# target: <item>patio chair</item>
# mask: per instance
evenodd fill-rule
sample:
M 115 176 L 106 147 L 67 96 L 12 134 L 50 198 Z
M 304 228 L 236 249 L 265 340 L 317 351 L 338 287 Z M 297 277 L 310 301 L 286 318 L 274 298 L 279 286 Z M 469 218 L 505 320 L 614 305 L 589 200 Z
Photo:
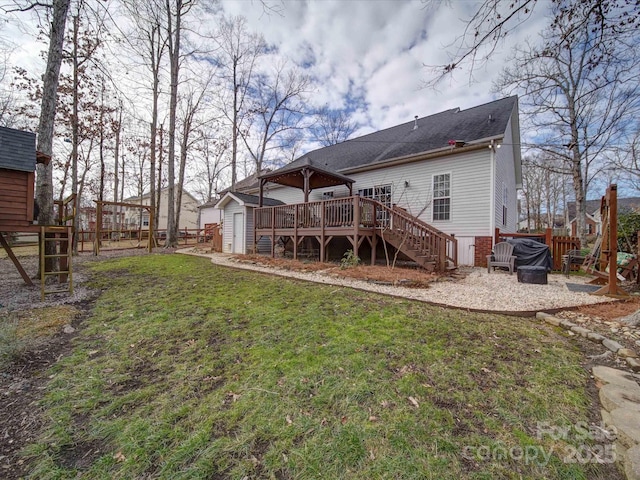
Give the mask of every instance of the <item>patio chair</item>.
M 565 275 L 565 276 L 569 277 L 572 265 L 582 265 L 584 262 L 586 257 L 581 254 L 581 250 L 576 249 L 565 252 L 567 253 L 562 256 L 562 271 Z
M 509 269 L 509 273 L 513 274 L 516 256 L 512 255 L 514 247 L 512 244 L 505 242 L 501 242 L 494 245 L 493 255 L 487 255 L 488 272 L 491 273 L 491 267 L 505 267 Z

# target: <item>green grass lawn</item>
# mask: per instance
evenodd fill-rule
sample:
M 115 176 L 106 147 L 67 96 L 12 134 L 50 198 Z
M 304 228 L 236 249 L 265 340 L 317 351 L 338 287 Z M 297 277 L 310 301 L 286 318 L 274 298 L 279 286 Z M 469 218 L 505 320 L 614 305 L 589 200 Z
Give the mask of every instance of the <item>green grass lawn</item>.
M 27 450 L 34 478 L 132 479 L 137 478 L 189 479 L 246 478 L 302 479 L 399 479 L 590 478 L 599 475 L 598 466 L 563 463 L 562 457 L 568 446 L 562 439 L 536 438 L 537 422 L 569 426 L 588 419 L 587 373 L 580 366 L 581 353 L 561 335 L 529 320 L 503 316 L 470 314 L 332 286 L 324 286 L 213 266 L 207 259 L 176 255 L 154 255 L 105 261 L 90 265 L 93 287 L 103 290 L 93 313 L 85 320 L 72 354 L 55 365 L 43 404 L 48 424 L 40 439 Z M 531 454 L 552 449 L 556 452 L 546 461 Z M 491 458 L 506 450 L 505 458 Z

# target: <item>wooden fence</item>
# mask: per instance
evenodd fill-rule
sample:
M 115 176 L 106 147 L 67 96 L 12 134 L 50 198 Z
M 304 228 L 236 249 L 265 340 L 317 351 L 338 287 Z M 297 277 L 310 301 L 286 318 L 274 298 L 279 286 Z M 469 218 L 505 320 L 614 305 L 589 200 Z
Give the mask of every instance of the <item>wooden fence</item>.
M 554 236 L 552 229 L 548 228 L 544 233 L 512 233 L 500 232 L 499 228 L 495 228 L 495 243 L 511 238 L 527 238 L 534 239 L 549 246 L 553 261 L 553 269 L 559 272 L 562 268 L 562 256 L 566 254 L 569 250 L 581 249 L 579 237 L 563 236 Z
M 147 248 L 149 230 L 136 230 L 102 230 L 101 239 L 101 250 L 112 250 L 132 248 Z M 208 237 L 204 230 L 186 228 L 178 230 L 178 246 L 183 246 L 196 245 L 212 241 L 212 237 Z M 95 230 L 80 230 L 76 232 L 79 252 L 92 251 L 96 234 Z M 166 229 L 162 229 L 154 232 L 157 246 L 162 246 L 166 238 Z

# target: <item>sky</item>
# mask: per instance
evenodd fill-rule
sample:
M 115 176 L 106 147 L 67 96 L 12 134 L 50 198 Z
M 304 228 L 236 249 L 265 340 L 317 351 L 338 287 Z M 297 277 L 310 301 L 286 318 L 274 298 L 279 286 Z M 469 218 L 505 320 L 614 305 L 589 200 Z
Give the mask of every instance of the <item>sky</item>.
M 219 0 L 219 8 L 228 16 L 244 15 L 250 30 L 263 35 L 275 57 L 281 57 L 301 67 L 313 80 L 314 90 L 308 98 L 311 107 L 327 106 L 332 109 L 347 109 L 359 126 L 353 137 L 414 120 L 414 116 L 424 117 L 455 107 L 466 109 L 500 98 L 503 94 L 492 93 L 492 82 L 496 79 L 516 44 L 527 39 L 534 41 L 546 22 L 544 18 L 549 0 L 539 0 L 532 16 L 497 47 L 489 62 L 476 68 L 472 74 L 463 69 L 444 79 L 434 88 L 424 86 L 435 74 L 427 66 L 447 63 L 457 40 L 463 33 L 469 19 L 482 2 L 467 0 Z M 45 69 L 39 54 L 46 46 L 35 38 L 37 22 L 34 14 L 15 14 L 16 21 L 4 22 L 0 12 L 0 36 L 11 43 L 9 64 L 22 66 L 37 74 Z M 189 27 L 212 29 L 216 19 L 198 18 Z M 0 0 L 1 6 L 12 0 Z M 266 10 L 265 3 L 273 8 Z
M 474 0 L 220 0 L 220 7 L 227 16 L 243 15 L 247 18 L 249 29 L 263 35 L 268 44 L 276 47 L 279 55 L 300 66 L 315 80 L 316 88 L 309 100 L 313 105 L 348 109 L 361 128 L 357 133 L 366 133 L 413 120 L 415 114 L 421 117 L 456 107 L 464 109 L 494 100 L 502 96 L 491 92 L 492 83 L 507 60 L 513 46 L 524 39 L 534 39 L 542 28 L 548 0 L 538 1 L 533 17 L 524 22 L 493 55 L 490 62 L 474 71 L 472 76 L 464 68 L 439 83 L 436 88 L 425 88 L 424 84 L 434 76 L 427 66 L 446 63 L 455 48 L 455 41 L 463 32 L 468 20 L 481 3 Z M 36 26 L 35 16 L 22 13 L 10 15 L 21 22 L 4 22 L 0 12 L 0 35 L 11 43 L 9 64 L 18 64 L 32 71 L 42 71 L 44 66 L 38 54 L 45 46 L 35 38 Z M 2 7 L 11 1 L 0 0 Z
M 244 15 L 252 29 L 263 34 L 267 42 L 276 46 L 282 55 L 305 66 L 320 86 L 313 96 L 315 105 L 327 105 L 331 108 L 351 108 L 356 121 L 362 126 L 360 133 L 366 133 L 413 120 L 415 115 L 422 117 L 455 107 L 468 108 L 494 100 L 503 96 L 491 93 L 492 82 L 499 73 L 514 44 L 526 38 L 534 39 L 542 28 L 546 2 L 542 1 L 534 14 L 495 54 L 487 65 L 474 71 L 473 76 L 463 70 L 439 83 L 436 89 L 423 86 L 434 74 L 425 66 L 447 63 L 455 39 L 462 34 L 469 18 L 480 2 L 466 0 L 426 3 L 422 1 L 344 0 L 284 1 L 272 4 L 277 11 L 266 11 L 259 0 L 222 0 L 222 7 L 227 15 Z

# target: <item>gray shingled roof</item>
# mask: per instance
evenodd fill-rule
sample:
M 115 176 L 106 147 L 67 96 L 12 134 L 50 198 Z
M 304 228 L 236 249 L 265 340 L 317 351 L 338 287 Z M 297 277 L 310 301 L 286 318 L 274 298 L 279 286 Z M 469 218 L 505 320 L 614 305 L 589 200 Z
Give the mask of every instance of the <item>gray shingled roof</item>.
M 636 209 L 640 208 L 640 197 L 630 197 L 626 198 L 617 198 L 618 211 L 622 212 L 626 210 Z M 586 212 L 592 215 L 600 211 L 601 199 L 586 200 Z M 576 217 L 576 206 L 575 202 L 568 202 L 567 206 L 570 222 Z
M 259 196 L 253 195 L 237 192 L 228 192 L 232 195 L 246 203 L 246 204 L 257 205 L 259 204 Z M 263 206 L 273 206 L 284 205 L 284 202 L 276 199 L 264 197 L 263 200 Z
M 466 143 L 504 135 L 518 98 L 513 96 L 464 110 L 456 108 L 412 121 L 334 145 L 311 151 L 282 168 L 283 172 L 305 163 L 337 172 L 407 156 L 423 153 L 447 147 L 450 140 L 462 141 Z
M 0 168 L 22 171 L 31 172 L 35 171 L 36 165 L 36 137 L 33 133 L 4 127 L 0 127 Z

